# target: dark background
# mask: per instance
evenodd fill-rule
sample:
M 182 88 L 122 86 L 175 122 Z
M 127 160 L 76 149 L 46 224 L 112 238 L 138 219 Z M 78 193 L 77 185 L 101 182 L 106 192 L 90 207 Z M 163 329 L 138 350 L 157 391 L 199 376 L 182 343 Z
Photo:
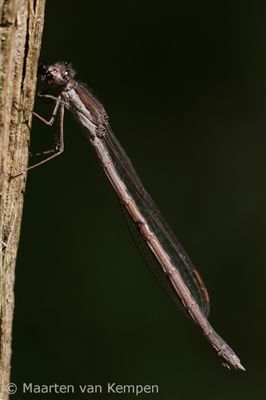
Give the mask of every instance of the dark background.
M 204 278 L 210 294 L 212 307 L 210 321 L 234 349 L 247 369 L 246 373 L 228 370 L 222 367 L 214 352 L 195 326 L 175 306 L 153 278 L 134 245 L 121 215 L 118 203 L 87 141 L 76 122 L 67 114 L 65 122 L 65 153 L 53 161 L 30 172 L 28 178 L 20 249 L 17 262 L 16 301 L 14 328 L 12 381 L 20 385 L 14 399 L 32 398 L 22 393 L 20 383 L 49 384 L 101 384 L 105 387 L 108 381 L 126 384 L 157 384 L 160 388 L 160 395 L 146 395 L 147 398 L 169 399 L 241 399 L 260 398 L 266 391 L 265 366 L 265 310 L 266 168 L 266 5 L 261 2 L 235 1 L 187 1 L 171 2 L 133 1 L 69 2 L 58 0 L 47 2 L 47 7 L 41 59 L 50 63 L 60 60 L 71 61 L 78 71 L 78 79 L 89 86 L 106 107 L 114 131 L 129 155 L 143 181 Z M 34 119 L 32 134 L 32 150 L 39 151 L 52 146 L 54 131 Z M 51 111 L 51 106 L 36 100 L 36 110 L 48 116 Z M 55 399 L 71 396 L 50 394 L 44 398 Z M 75 393 L 72 398 L 89 398 Z M 124 399 L 136 398 L 132 395 L 122 395 Z M 90 398 L 109 398 L 104 394 Z

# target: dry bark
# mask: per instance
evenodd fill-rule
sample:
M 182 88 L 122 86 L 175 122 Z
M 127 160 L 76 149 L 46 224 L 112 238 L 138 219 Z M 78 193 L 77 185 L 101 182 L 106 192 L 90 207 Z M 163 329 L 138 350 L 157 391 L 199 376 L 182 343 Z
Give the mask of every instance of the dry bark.
M 44 16 L 45 0 L 0 0 L 0 253 L 0 379 L 0 400 L 8 399 L 8 388 L 10 373 L 11 353 L 12 325 L 14 306 L 14 290 L 15 264 L 18 247 L 23 206 L 23 194 L 25 189 L 26 177 L 25 173 L 13 179 L 16 174 L 26 170 L 28 161 L 28 148 L 33 104 L 35 95 L 37 65 L 39 56 Z

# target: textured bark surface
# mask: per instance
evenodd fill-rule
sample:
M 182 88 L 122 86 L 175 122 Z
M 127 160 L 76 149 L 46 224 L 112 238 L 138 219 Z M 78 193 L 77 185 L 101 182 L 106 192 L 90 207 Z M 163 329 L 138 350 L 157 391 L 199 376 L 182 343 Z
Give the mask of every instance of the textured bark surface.
M 1 253 L 0 262 L 0 377 L 0 400 L 8 399 L 8 386 L 10 374 L 12 327 L 14 304 L 14 289 L 15 265 L 18 246 L 23 205 L 23 196 L 26 180 L 26 173 L 13 179 L 14 175 L 26 170 L 28 161 L 28 150 L 30 126 L 35 93 L 37 64 L 39 55 L 43 25 L 45 0 L 0 0 L 0 249 Z

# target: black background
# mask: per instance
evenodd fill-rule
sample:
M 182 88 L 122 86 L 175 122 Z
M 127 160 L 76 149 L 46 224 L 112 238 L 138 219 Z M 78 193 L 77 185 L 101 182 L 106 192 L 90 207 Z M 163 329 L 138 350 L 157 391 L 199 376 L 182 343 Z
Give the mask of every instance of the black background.
M 195 326 L 175 306 L 155 281 L 135 247 L 120 213 L 118 203 L 87 141 L 76 122 L 67 114 L 65 121 L 65 153 L 53 161 L 30 172 L 28 178 L 20 249 L 17 266 L 12 381 L 18 384 L 16 399 L 32 398 L 21 390 L 21 382 L 40 384 L 101 384 L 105 387 L 108 381 L 126 384 L 157 384 L 160 388 L 160 394 L 145 396 L 160 399 L 241 399 L 260 398 L 265 392 L 265 314 L 266 162 L 266 80 L 265 33 L 266 5 L 261 2 L 219 1 L 153 2 L 149 1 L 73 2 L 47 1 L 46 18 L 41 59 L 50 63 L 60 60 L 72 62 L 78 72 L 77 79 L 87 84 L 104 104 L 114 131 L 129 155 L 140 176 L 201 273 L 208 288 L 212 304 L 210 321 L 238 354 L 247 372 L 230 371 L 222 367 L 214 352 Z M 32 149 L 39 151 L 52 146 L 54 131 L 34 120 L 32 135 Z M 37 100 L 35 109 L 48 117 L 51 107 Z M 108 398 L 108 395 L 82 396 L 77 393 L 71 398 Z M 49 394 L 46 398 L 57 399 L 59 394 Z M 130 400 L 134 395 L 122 395 Z

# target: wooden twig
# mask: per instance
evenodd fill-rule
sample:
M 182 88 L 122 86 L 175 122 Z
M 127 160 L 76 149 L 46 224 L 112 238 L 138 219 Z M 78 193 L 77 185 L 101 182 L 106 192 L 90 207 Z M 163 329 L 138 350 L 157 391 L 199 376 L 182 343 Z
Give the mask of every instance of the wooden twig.
M 28 161 L 28 148 L 33 104 L 35 95 L 37 65 L 39 56 L 44 16 L 45 0 L 0 0 L 0 254 L 0 400 L 8 399 L 8 388 L 10 373 L 13 311 L 14 307 L 14 292 L 15 264 L 18 246 L 23 205 L 23 196 L 26 180 L 26 173 L 15 179 L 10 179 L 20 171 L 26 170 Z

